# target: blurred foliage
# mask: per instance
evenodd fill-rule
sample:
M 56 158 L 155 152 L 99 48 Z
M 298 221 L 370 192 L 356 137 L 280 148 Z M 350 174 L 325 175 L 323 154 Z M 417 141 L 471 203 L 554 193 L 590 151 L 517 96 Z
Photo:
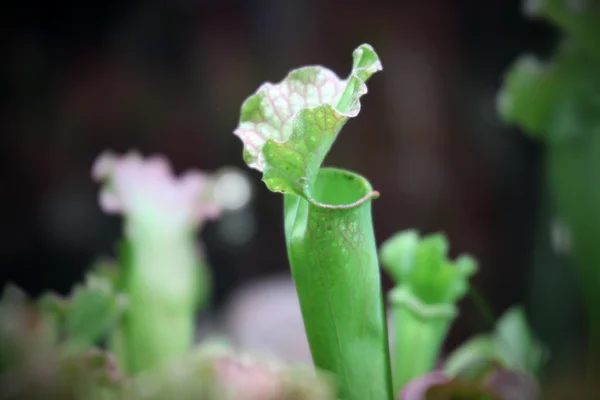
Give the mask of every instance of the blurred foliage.
M 456 349 L 449 355 L 444 364 L 444 371 L 451 376 L 481 376 L 498 366 L 507 370 L 536 376 L 547 359 L 547 354 L 544 348 L 532 334 L 524 310 L 520 307 L 515 307 L 506 311 L 497 322 L 494 332 L 473 337 Z
M 46 294 L 39 301 L 39 306 L 42 311 L 53 318 L 59 333 L 59 337 L 68 338 L 68 348 L 75 350 L 86 349 L 95 344 L 114 327 L 122 316 L 127 306 L 127 301 L 125 295 L 116 292 L 111 281 L 104 277 L 91 273 L 87 275 L 85 283 L 75 286 L 72 293 L 68 299 L 61 298 L 54 294 Z
M 600 157 L 600 54 L 600 5 L 599 1 L 538 0 L 525 2 L 529 15 L 549 20 L 561 28 L 563 37 L 550 60 L 542 63 L 531 56 L 524 56 L 518 59 L 507 73 L 504 85 L 499 94 L 498 109 L 505 121 L 516 124 L 533 137 L 545 144 L 546 154 L 545 163 L 550 200 L 545 201 L 556 205 L 557 216 L 552 218 L 552 230 L 561 229 L 561 235 L 569 239 L 567 243 L 554 241 L 554 251 L 572 251 L 579 276 L 579 283 L 587 304 L 589 330 L 587 356 L 591 369 L 597 369 L 600 362 L 600 269 L 598 265 L 600 249 L 596 242 L 600 236 L 600 191 L 600 169 L 597 161 Z M 557 219 L 562 224 L 557 227 Z
M 539 400 L 539 388 L 535 380 L 524 374 L 499 368 L 497 368 L 484 377 L 477 379 L 452 378 L 438 371 L 427 374 L 413 380 L 405 387 L 400 396 L 399 400 L 519 400 Z
M 458 314 L 457 302 L 466 294 L 470 286 L 469 279 L 477 271 L 477 263 L 471 256 L 460 255 L 455 261 L 451 261 L 448 254 L 449 246 L 446 236 L 441 233 L 430 234 L 421 238 L 416 231 L 411 230 L 397 233 L 383 243 L 380 249 L 380 260 L 384 269 L 392 276 L 396 285 L 388 294 L 393 329 L 392 372 L 395 393 L 399 392 L 409 382 L 415 378 L 432 371 L 438 358 L 450 327 Z
M 93 346 L 83 348 L 81 339 L 95 337 L 99 329 L 66 330 L 64 340 L 59 339 L 55 305 L 68 314 L 69 304 L 59 304 L 55 301 L 45 300 L 40 307 L 28 300 L 27 296 L 14 286 L 8 286 L 4 291 L 0 305 L 0 398 L 8 400 L 60 399 L 127 400 L 148 399 L 152 400 L 173 399 L 272 400 L 332 400 L 334 388 L 330 379 L 308 367 L 283 364 L 274 358 L 237 350 L 221 342 L 206 342 L 182 358 L 134 376 L 125 376 L 118 368 L 113 356 Z M 84 312 L 90 319 L 97 308 L 97 301 L 81 301 L 89 297 L 81 295 L 83 288 L 78 288 L 73 299 L 77 313 Z M 100 322 L 86 321 L 90 327 L 105 326 L 101 317 Z
M 445 235 L 440 233 L 427 235 L 421 239 L 416 231 L 406 231 L 394 235 L 383 243 L 380 252 L 381 262 L 384 268 L 392 277 L 397 285 L 406 289 L 422 302 L 430 305 L 455 303 L 466 294 L 469 288 L 468 279 L 477 271 L 477 262 L 471 256 L 461 255 L 454 262 L 448 259 L 449 244 Z
M 22 291 L 13 286 L 8 286 L 4 290 L 0 304 L 0 399 L 102 399 L 122 384 L 124 378 L 118 371 L 115 363 L 111 356 L 90 346 L 82 347 L 83 341 L 88 341 L 98 333 L 98 329 L 73 330 L 73 339 L 60 340 L 61 325 L 56 316 L 56 310 L 48 311 L 47 304 L 37 308 Z M 75 304 L 78 313 L 86 303 L 80 300 Z M 93 314 L 87 314 L 87 324 L 99 326 L 92 321 Z M 92 308 L 96 309 L 96 303 L 91 301 Z M 74 342 L 79 346 L 70 346 Z M 69 313 L 69 306 L 64 312 Z

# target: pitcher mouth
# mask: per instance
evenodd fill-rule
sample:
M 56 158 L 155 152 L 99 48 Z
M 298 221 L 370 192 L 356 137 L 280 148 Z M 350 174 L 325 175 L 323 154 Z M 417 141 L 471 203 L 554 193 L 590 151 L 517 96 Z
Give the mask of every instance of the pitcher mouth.
M 332 209 L 350 209 L 361 205 L 380 196 L 379 192 L 374 191 L 367 179 L 360 175 L 350 171 L 336 168 L 325 167 L 320 169 L 315 182 L 311 187 L 308 200 L 314 205 L 321 208 Z
M 458 312 L 455 305 L 447 303 L 429 304 L 422 301 L 409 290 L 406 286 L 401 285 L 391 290 L 388 296 L 392 306 L 404 306 L 414 314 L 422 318 L 433 319 L 450 319 L 456 317 Z

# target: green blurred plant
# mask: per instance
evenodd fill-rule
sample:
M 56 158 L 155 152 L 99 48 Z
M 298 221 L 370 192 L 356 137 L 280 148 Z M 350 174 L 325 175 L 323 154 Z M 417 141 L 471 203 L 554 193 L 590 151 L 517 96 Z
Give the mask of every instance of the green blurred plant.
M 547 351 L 534 336 L 530 330 L 524 310 L 520 307 L 512 307 L 497 321 L 494 332 L 475 336 L 454 350 L 444 361 L 443 368 L 415 376 L 403 385 L 399 400 L 453 399 L 489 400 L 493 399 L 512 400 L 536 400 L 540 398 L 540 387 L 536 378 L 547 357 Z M 413 335 L 413 342 L 417 344 L 423 342 L 414 339 L 418 335 Z M 463 286 L 462 282 L 455 287 Z
M 175 361 L 144 372 L 136 377 L 127 388 L 126 393 L 128 399 L 168 400 L 172 399 L 241 400 L 334 400 L 334 388 L 329 377 L 307 366 L 299 365 L 288 365 L 273 357 L 233 348 L 225 342 L 213 340 L 204 343 L 191 351 L 185 356 Z
M 396 285 L 388 295 L 391 309 L 394 335 L 394 346 L 392 358 L 394 392 L 398 394 L 408 382 L 433 370 L 448 331 L 458 312 L 456 304 L 469 290 L 469 279 L 476 271 L 476 261 L 470 256 L 462 255 L 452 262 L 448 258 L 448 242 L 443 234 L 433 234 L 420 238 L 416 231 L 411 230 L 398 233 L 383 243 L 380 252 L 381 263 L 386 271 L 390 274 Z
M 473 337 L 451 353 L 444 363 L 444 371 L 450 376 L 465 376 L 473 378 L 483 376 L 493 369 L 498 367 L 515 372 L 536 376 L 539 372 L 548 355 L 546 350 L 534 336 L 529 327 L 524 310 L 520 307 L 513 307 L 505 312 L 496 324 L 495 331 L 489 334 L 484 334 Z
M 52 321 L 57 330 L 57 334 L 67 341 L 67 350 L 75 352 L 87 349 L 97 344 L 107 333 L 116 328 L 122 320 L 123 315 L 127 307 L 127 299 L 125 295 L 116 291 L 112 281 L 106 277 L 97 274 L 93 271 L 86 276 L 85 284 L 75 284 L 69 299 L 62 298 L 52 293 L 45 293 L 38 302 L 40 310 L 44 312 Z
M 244 142 L 243 157 L 249 167 L 263 172 L 263 181 L 271 191 L 284 193 L 285 235 L 289 259 L 314 363 L 319 368 L 334 373 L 339 389 L 339 396 L 344 399 L 392 399 L 386 322 L 371 214 L 371 200 L 379 196 L 364 177 L 344 170 L 320 167 L 343 125 L 360 112 L 360 97 L 367 92 L 366 81 L 383 67 L 372 47 L 365 44 L 354 50 L 352 71 L 346 80 L 341 80 L 331 70 L 318 66 L 304 67 L 290 72 L 284 80 L 277 84 L 266 83 L 243 103 L 239 124 L 234 133 Z
M 124 236 L 119 246 L 118 274 L 113 281 L 127 297 L 128 306 L 119 328 L 114 331 L 111 338 L 111 347 L 123 368 L 130 373 L 137 373 L 186 354 L 193 346 L 195 330 L 195 313 L 206 304 L 210 291 L 210 279 L 195 236 L 205 219 L 217 217 L 220 211 L 210 196 L 208 176 L 196 171 L 191 171 L 178 178 L 174 177 L 166 159 L 156 156 L 143 159 L 139 154 L 132 152 L 124 156 L 117 156 L 108 152 L 98 158 L 93 168 L 93 177 L 104 184 L 99 199 L 104 211 L 110 213 L 122 213 L 124 217 Z
M 211 191 L 219 179 L 206 178 L 195 171 L 178 180 L 172 177 L 166 160 L 155 157 L 144 160 L 134 152 L 122 157 L 106 154 L 100 157 L 94 168 L 94 176 L 105 183 L 99 199 L 106 212 L 122 212 L 126 215 L 125 232 L 118 261 L 100 260 L 91 267 L 83 283 L 75 285 L 68 297 L 46 292 L 35 303 L 16 287 L 7 286 L 0 301 L 0 398 L 15 400 L 25 399 L 148 400 L 178 399 L 237 400 L 334 400 L 334 387 L 326 375 L 311 368 L 284 364 L 276 359 L 238 350 L 221 343 L 208 342 L 193 348 L 195 312 L 208 301 L 210 282 L 193 236 L 204 218 L 217 216 L 219 211 L 212 201 Z M 97 348 L 108 337 L 112 354 Z
M 110 294 L 103 285 L 90 276 L 86 285 L 77 287 L 68 299 L 49 294 L 34 304 L 24 293 L 14 286 L 5 286 L 0 303 L 0 399 L 84 399 L 99 400 L 111 397 L 124 382 L 124 378 L 118 369 L 112 356 L 94 347 L 94 343 L 116 319 L 122 308 L 120 301 Z M 94 310 L 100 314 L 94 315 Z
M 46 297 L 40 302 L 32 302 L 18 288 L 7 286 L 0 300 L 0 398 L 10 400 L 58 399 L 65 400 L 192 400 L 196 399 L 213 400 L 334 400 L 334 388 L 329 377 L 306 366 L 287 365 L 274 358 L 236 349 L 224 343 L 209 341 L 188 351 L 185 355 L 132 375 L 120 370 L 113 356 L 93 346 L 82 346 L 82 338 L 96 337 L 79 329 L 68 329 L 68 324 L 56 324 L 57 316 L 64 321 L 69 309 L 81 309 L 81 287 L 70 298 Z M 87 324 L 97 332 L 103 324 L 90 320 L 88 315 Z
M 517 124 L 530 136 L 544 143 L 546 150 L 546 171 L 551 195 L 560 215 L 572 237 L 572 250 L 575 256 L 580 281 L 587 303 L 590 327 L 589 346 L 590 371 L 598 368 L 597 362 L 600 358 L 600 269 L 598 265 L 600 258 L 600 246 L 596 243 L 600 233 L 600 165 L 600 43 L 600 8 L 597 1 L 538 0 L 525 2 L 527 12 L 531 15 L 549 20 L 562 29 L 564 35 L 551 61 L 542 62 L 529 55 L 520 57 L 508 72 L 498 98 L 499 113 L 507 122 Z

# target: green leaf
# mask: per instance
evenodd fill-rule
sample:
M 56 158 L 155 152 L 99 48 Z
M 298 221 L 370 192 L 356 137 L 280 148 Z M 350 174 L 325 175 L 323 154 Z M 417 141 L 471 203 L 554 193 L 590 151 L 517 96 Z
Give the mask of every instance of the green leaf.
M 522 307 L 513 307 L 504 313 L 497 323 L 494 335 L 494 339 L 497 345 L 498 353 L 502 358 L 504 366 L 512 370 L 533 373 L 537 373 L 546 357 L 546 352 L 544 348 L 536 339 L 530 329 L 525 312 Z
M 446 361 L 444 367 L 445 373 L 453 377 L 461 375 L 462 376 L 468 375 L 471 378 L 473 374 L 477 377 L 482 376 L 485 371 L 489 369 L 490 363 L 495 362 L 500 358 L 497 345 L 493 337 L 486 335 L 479 335 L 468 340 L 455 350 L 451 354 Z
M 446 361 L 444 369 L 449 376 L 456 376 L 471 373 L 475 370 L 485 371 L 496 364 L 507 370 L 535 375 L 546 359 L 547 354 L 545 349 L 536 339 L 529 328 L 524 310 L 520 307 L 513 307 L 505 312 L 497 322 L 494 333 L 477 336 L 469 340 L 453 351 Z
M 505 84 L 498 96 L 498 109 L 500 114 L 505 121 L 516 123 L 528 133 L 535 137 L 543 135 L 548 127 L 550 117 L 557 100 L 557 90 L 556 73 L 552 66 L 544 65 L 532 56 L 527 55 L 519 58 L 505 77 Z
M 96 277 L 107 280 L 114 291 L 118 291 L 122 289 L 123 285 L 123 269 L 119 267 L 118 263 L 115 259 L 99 258 L 94 262 L 90 268 L 91 274 Z M 121 240 L 117 248 L 122 251 L 122 250 L 125 245 L 123 240 Z
M 380 257 L 383 267 L 394 279 L 397 284 L 403 286 L 417 297 L 422 302 L 428 304 L 450 304 L 455 302 L 466 294 L 469 286 L 467 281 L 477 270 L 476 261 L 470 256 L 462 255 L 454 262 L 448 261 L 448 242 L 443 234 L 432 234 L 420 239 L 415 231 L 411 230 L 396 234 L 383 243 L 380 252 Z
M 20 342 L 31 339 L 42 347 L 47 347 L 56 343 L 59 336 L 59 327 L 56 314 L 36 307 L 26 293 L 16 286 L 12 284 L 7 284 L 4 288 L 0 302 L 0 341 L 16 341 Z
M 600 55 L 600 45 L 597 38 L 600 37 L 600 3 L 596 0 L 525 0 L 525 12 L 532 16 L 544 18 L 552 22 L 574 37 L 590 51 Z
M 125 298 L 114 291 L 110 281 L 103 277 L 90 274 L 87 278 L 85 284 L 76 286 L 71 295 L 65 313 L 65 328 L 68 344 L 71 349 L 86 349 L 96 343 L 117 321 L 125 309 Z
M 354 61 L 351 74 L 346 80 L 342 80 L 333 72 L 323 67 L 315 66 L 301 68 L 290 72 L 284 80 L 277 84 L 266 83 L 243 103 L 238 127 L 234 132 L 244 143 L 244 159 L 250 167 L 263 172 L 263 179 L 269 189 L 276 192 L 297 194 L 311 200 L 311 185 L 315 182 L 320 166 L 342 127 L 348 119 L 357 115 L 360 110 L 360 97 L 367 92 L 366 81 L 376 72 L 382 69 L 380 61 L 371 46 L 365 44 L 356 49 L 353 54 Z
M 44 398 L 65 399 L 119 399 L 119 388 L 124 383 L 109 355 L 96 349 L 64 347 L 57 339 L 58 335 L 54 330 L 58 328 L 48 318 L 62 315 L 67 305 L 55 295 L 46 295 L 37 302 L 32 302 L 24 292 L 14 286 L 10 285 L 4 289 L 0 303 L 0 374 L 3 383 L 0 387 L 0 398 L 25 399 L 40 399 Z
M 600 77 L 597 72 L 600 68 L 600 57 L 590 52 L 575 40 L 565 39 L 558 48 L 552 61 L 544 64 L 529 55 L 520 57 L 506 75 L 504 84 L 498 95 L 498 111 L 505 121 L 516 124 L 533 137 L 543 138 L 548 143 L 556 144 L 590 134 L 596 127 L 600 126 L 600 118 L 598 112 L 600 108 Z

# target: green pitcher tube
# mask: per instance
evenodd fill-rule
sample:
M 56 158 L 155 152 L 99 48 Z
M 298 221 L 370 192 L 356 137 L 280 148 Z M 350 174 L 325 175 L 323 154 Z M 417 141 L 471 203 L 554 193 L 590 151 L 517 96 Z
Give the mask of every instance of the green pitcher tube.
M 288 254 L 299 298 L 311 352 L 316 366 L 336 374 L 340 399 L 391 399 L 391 389 L 387 329 L 371 212 L 371 200 L 377 196 L 366 179 L 350 172 L 331 168 L 322 168 L 319 172 L 316 182 L 312 189 L 313 203 L 295 195 L 285 195 L 285 232 Z
M 469 278 L 476 272 L 477 263 L 471 256 L 462 255 L 452 262 L 448 257 L 449 244 L 445 236 L 438 233 L 431 234 L 421 238 L 416 231 L 411 230 L 397 233 L 383 243 L 380 253 L 381 263 L 397 285 L 389 294 L 389 301 L 392 312 L 394 332 L 394 346 L 392 354 L 392 370 L 394 393 L 398 394 L 407 382 L 433 370 L 450 325 L 458 313 L 456 304 L 466 293 L 469 287 Z
M 125 285 L 129 300 L 129 311 L 124 322 L 125 347 L 128 370 L 135 372 L 166 362 L 173 358 L 182 356 L 193 347 L 195 328 L 195 314 L 198 303 L 197 298 L 200 294 L 207 295 L 206 291 L 198 288 L 199 276 L 206 273 L 198 260 L 196 240 L 192 234 L 171 235 L 158 231 L 148 231 L 141 242 L 131 246 L 131 264 Z
M 456 307 L 451 304 L 438 304 L 432 305 L 426 304 L 403 287 L 395 287 L 389 294 L 389 301 L 393 326 L 393 353 L 397 356 L 392 360 L 393 370 L 394 393 L 399 393 L 406 383 L 417 377 L 427 373 L 433 370 L 437 361 L 443 342 L 447 335 L 449 328 L 456 317 L 457 313 Z
M 113 214 L 119 213 L 124 216 L 124 238 L 121 243 L 119 258 L 120 276 L 120 289 L 126 294 L 128 301 L 121 326 L 116 329 L 110 344 L 122 367 L 128 372 L 134 374 L 184 355 L 193 346 L 195 327 L 195 313 L 208 298 L 210 287 L 208 271 L 202 260 L 196 234 L 205 220 L 219 216 L 220 210 L 212 200 L 208 177 L 199 171 L 190 171 L 179 177 L 175 177 L 166 158 L 158 156 L 144 158 L 134 151 L 120 157 L 108 152 L 101 155 L 96 162 L 93 173 L 94 177 L 103 184 L 100 196 L 100 204 L 105 212 Z

